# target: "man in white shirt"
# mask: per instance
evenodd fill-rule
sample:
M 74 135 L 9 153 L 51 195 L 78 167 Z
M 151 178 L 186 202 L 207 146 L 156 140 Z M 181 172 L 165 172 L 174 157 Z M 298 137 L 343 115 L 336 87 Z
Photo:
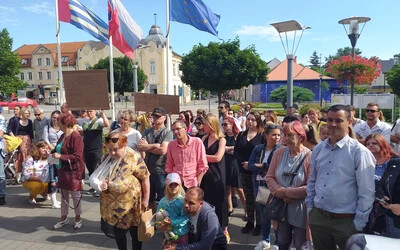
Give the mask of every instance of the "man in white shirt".
M 390 142 L 391 126 L 387 123 L 382 121 L 385 119 L 378 103 L 368 103 L 366 110 L 366 115 L 367 121 L 361 124 L 357 124 L 354 128 L 355 134 L 359 142 L 363 144 L 366 137 L 371 134 L 381 134 L 386 139 L 389 144 Z
M 229 116 L 230 105 L 228 101 L 222 101 L 219 103 L 218 110 L 220 115 L 221 115 L 219 120 L 221 127 L 221 128 L 223 132 L 223 128 L 222 123 L 224 118 Z M 233 117 L 234 120 L 236 125 L 239 129 L 239 130 L 243 130 L 241 128 L 241 125 L 239 121 L 236 117 Z

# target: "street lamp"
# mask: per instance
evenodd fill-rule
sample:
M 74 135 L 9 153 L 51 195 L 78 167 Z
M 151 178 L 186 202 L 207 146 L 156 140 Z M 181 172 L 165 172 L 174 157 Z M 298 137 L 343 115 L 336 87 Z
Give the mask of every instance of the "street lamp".
M 287 58 L 288 63 L 287 82 L 287 111 L 293 104 L 293 60 L 303 34 L 305 30 L 311 28 L 306 26 L 302 27 L 296 20 L 291 20 L 288 21 L 270 24 L 278 31 L 278 33 L 281 41 Z M 288 34 L 286 33 L 294 31 L 292 47 L 291 52 L 289 49 Z M 295 50 L 294 50 L 296 39 L 296 35 L 298 30 L 301 30 L 301 34 Z M 281 33 L 285 33 L 286 43 L 286 48 L 282 38 Z
M 352 58 L 354 61 L 355 55 L 355 48 L 357 41 L 361 34 L 365 26 L 366 22 L 370 21 L 372 19 L 368 17 L 351 17 L 349 18 L 343 19 L 338 22 L 338 23 L 343 25 L 344 29 L 350 40 L 352 48 Z M 350 104 L 353 105 L 354 101 L 354 81 L 352 81 L 351 84 L 351 97 Z M 359 31 L 359 24 L 362 24 L 363 22 L 363 26 L 362 28 L 360 33 Z M 347 32 L 346 25 L 348 25 L 349 29 Z

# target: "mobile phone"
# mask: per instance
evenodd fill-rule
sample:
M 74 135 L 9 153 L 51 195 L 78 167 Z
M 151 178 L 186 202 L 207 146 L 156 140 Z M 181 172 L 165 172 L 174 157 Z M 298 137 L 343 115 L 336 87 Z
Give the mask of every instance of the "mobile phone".
M 376 200 L 385 204 L 386 205 L 390 204 L 387 202 L 387 201 L 376 197 L 375 200 Z

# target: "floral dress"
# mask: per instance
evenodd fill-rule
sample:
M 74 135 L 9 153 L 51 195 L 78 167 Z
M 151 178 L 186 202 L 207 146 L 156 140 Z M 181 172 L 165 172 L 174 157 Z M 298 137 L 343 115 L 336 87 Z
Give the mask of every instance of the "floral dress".
M 109 177 L 109 185 L 107 190 L 100 193 L 100 214 L 104 221 L 113 226 L 123 229 L 128 229 L 134 226 L 139 226 L 142 203 L 142 193 L 141 182 L 150 176 L 150 174 L 143 160 L 139 154 L 130 148 L 126 146 L 126 155 L 120 162 L 112 172 Z

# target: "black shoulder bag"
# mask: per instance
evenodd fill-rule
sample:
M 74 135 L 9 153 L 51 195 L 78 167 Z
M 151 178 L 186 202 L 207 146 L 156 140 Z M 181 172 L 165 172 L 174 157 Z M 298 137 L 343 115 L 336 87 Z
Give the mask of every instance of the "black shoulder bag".
M 278 198 L 271 193 L 268 198 L 264 210 L 264 215 L 269 219 L 277 221 L 282 222 L 286 221 L 287 209 L 287 203 L 285 203 L 283 199 Z M 289 186 L 291 186 L 298 171 L 303 164 L 304 161 L 307 156 L 311 151 L 309 151 L 309 152 L 305 154 L 296 168 L 294 172 L 291 173 L 292 177 Z

